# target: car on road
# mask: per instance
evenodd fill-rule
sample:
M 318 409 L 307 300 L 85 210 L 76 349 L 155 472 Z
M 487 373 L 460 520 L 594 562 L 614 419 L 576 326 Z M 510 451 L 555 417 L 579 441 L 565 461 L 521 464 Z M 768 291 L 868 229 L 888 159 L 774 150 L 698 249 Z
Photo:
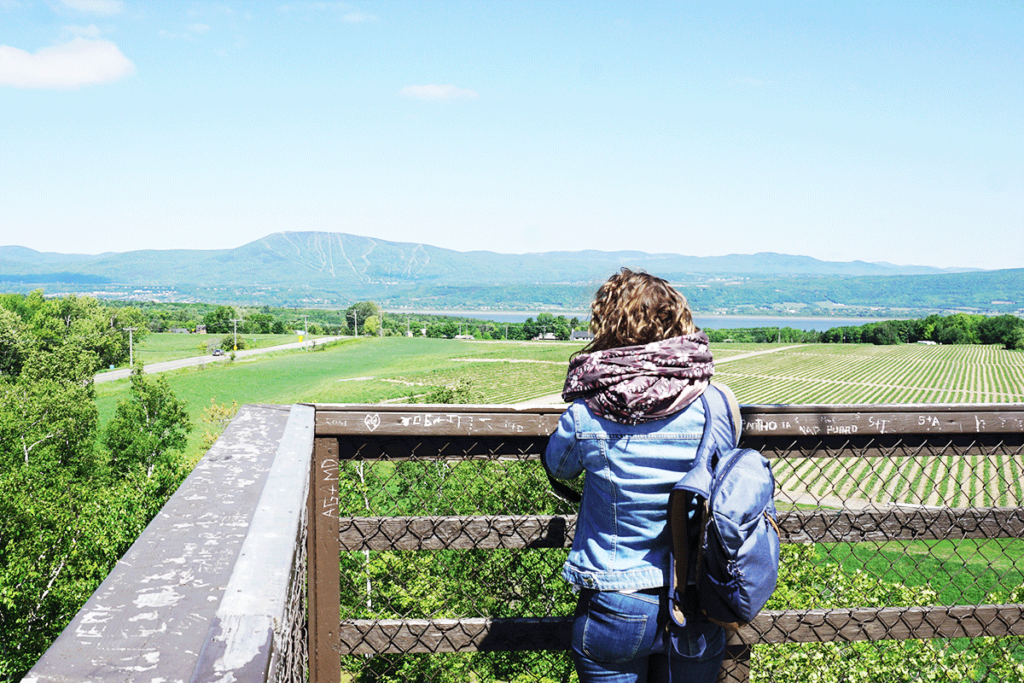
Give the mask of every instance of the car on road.
M 225 354 L 224 350 L 220 349 L 216 349 L 212 351 L 212 355 L 215 356 L 221 356 L 225 355 Z

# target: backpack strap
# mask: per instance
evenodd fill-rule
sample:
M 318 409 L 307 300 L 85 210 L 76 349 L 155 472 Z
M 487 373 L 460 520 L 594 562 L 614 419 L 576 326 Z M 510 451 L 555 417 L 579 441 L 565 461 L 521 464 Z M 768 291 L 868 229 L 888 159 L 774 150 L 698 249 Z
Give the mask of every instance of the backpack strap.
M 685 626 L 687 606 L 685 602 L 689 580 L 691 535 L 698 520 L 690 521 L 691 514 L 700 514 L 694 510 L 695 495 L 692 488 L 682 488 L 683 480 L 687 481 L 695 488 L 703 489 L 706 495 L 711 483 L 710 455 L 707 450 L 714 442 L 712 412 L 706 396 L 707 390 L 699 397 L 706 417 L 694 464 L 689 473 L 682 478 L 671 491 L 669 500 L 670 562 L 670 582 L 669 591 L 670 617 L 679 626 Z
M 714 416 L 721 419 L 721 424 L 716 430 L 716 437 L 721 438 L 718 442 L 722 448 L 733 448 L 737 447 L 742 431 L 742 418 L 739 405 L 732 391 L 726 385 L 715 382 L 711 382 L 708 388 L 704 393 L 708 398 Z M 726 432 L 732 431 L 731 438 Z
M 685 604 L 690 569 L 697 566 L 691 559 L 691 548 L 695 540 L 698 553 L 703 542 L 700 538 L 707 523 L 708 508 L 707 503 L 713 478 L 714 459 L 718 451 L 736 447 L 742 424 L 738 404 L 731 391 L 723 385 L 711 383 L 700 398 L 705 412 L 705 424 L 693 467 L 677 483 L 670 494 L 669 507 L 669 525 L 671 541 L 670 566 L 670 616 L 677 625 L 684 626 L 686 622 L 685 612 L 693 607 Z
M 582 499 L 581 494 L 564 483 L 552 476 L 550 472 L 545 468 L 546 473 L 554 495 L 563 501 L 570 504 L 579 504 Z

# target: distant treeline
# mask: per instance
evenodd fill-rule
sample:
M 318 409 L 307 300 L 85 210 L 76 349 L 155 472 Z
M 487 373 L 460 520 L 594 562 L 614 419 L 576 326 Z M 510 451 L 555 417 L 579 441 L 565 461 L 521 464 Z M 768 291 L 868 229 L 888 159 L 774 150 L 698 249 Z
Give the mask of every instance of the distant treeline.
M 458 335 L 471 335 L 477 339 L 527 340 L 550 334 L 557 339 L 568 339 L 573 330 L 586 330 L 587 322 L 546 313 L 519 323 L 502 323 L 466 317 L 424 313 L 407 314 L 383 312 L 375 301 L 362 301 L 341 309 L 296 309 L 272 307 L 236 307 L 194 303 L 133 303 L 147 318 L 149 331 L 160 332 L 181 329 L 195 331 L 198 325 L 205 325 L 208 333 L 233 333 L 236 322 L 238 334 L 287 333 L 305 330 L 310 334 L 328 334 L 398 336 L 405 335 L 452 338 Z M 918 319 L 896 319 L 855 326 L 836 327 L 823 332 L 801 330 L 788 327 L 772 327 L 705 330 L 712 342 L 783 343 L 868 343 L 884 345 L 924 341 L 942 344 L 999 344 L 1008 349 L 1024 350 L 1024 319 L 1011 315 L 990 316 L 957 313 L 948 316 L 934 315 Z
M 844 327 L 834 328 L 822 333 L 820 341 L 826 343 L 868 343 L 887 345 L 924 341 L 942 344 L 1001 344 L 1007 349 L 1024 350 L 1024 319 L 1011 315 L 988 317 L 980 315 L 958 313 L 947 316 L 933 315 L 920 319 L 882 321 L 855 327 Z
M 187 331 L 194 332 L 202 325 L 209 334 L 235 333 L 241 334 L 290 334 L 305 330 L 308 334 L 323 335 L 424 336 L 437 338 L 470 335 L 477 339 L 496 339 L 527 340 L 550 333 L 557 339 L 567 340 L 573 330 L 586 329 L 587 322 L 543 312 L 521 323 L 502 323 L 465 317 L 425 313 L 385 313 L 375 301 L 361 301 L 342 309 L 226 306 L 200 303 L 132 302 L 131 306 L 140 309 L 147 320 L 146 327 L 151 332 Z M 111 301 L 110 306 L 129 305 Z
M 823 332 L 798 330 L 788 327 L 779 328 L 771 327 L 761 328 L 705 330 L 712 342 L 758 342 L 823 343 L 869 343 L 879 345 L 891 345 L 904 343 L 931 342 L 939 344 L 999 344 L 1010 350 L 1024 350 L 1024 319 L 1012 315 L 988 316 L 958 313 L 947 316 L 931 315 L 925 318 L 880 321 L 857 326 L 836 327 Z

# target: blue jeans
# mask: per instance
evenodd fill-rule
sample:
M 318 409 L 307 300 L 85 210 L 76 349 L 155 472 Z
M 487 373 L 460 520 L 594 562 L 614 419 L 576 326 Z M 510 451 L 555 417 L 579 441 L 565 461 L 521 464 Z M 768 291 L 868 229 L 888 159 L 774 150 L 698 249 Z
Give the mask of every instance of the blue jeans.
M 572 654 L 580 683 L 599 681 L 607 683 L 640 683 L 644 681 L 682 683 L 714 683 L 724 656 L 725 635 L 721 628 L 712 627 L 705 642 L 683 640 L 680 645 L 694 653 L 704 650 L 701 654 L 684 659 L 678 652 L 670 652 L 666 627 L 668 619 L 667 589 L 656 592 L 621 593 L 617 592 L 582 590 L 574 616 Z

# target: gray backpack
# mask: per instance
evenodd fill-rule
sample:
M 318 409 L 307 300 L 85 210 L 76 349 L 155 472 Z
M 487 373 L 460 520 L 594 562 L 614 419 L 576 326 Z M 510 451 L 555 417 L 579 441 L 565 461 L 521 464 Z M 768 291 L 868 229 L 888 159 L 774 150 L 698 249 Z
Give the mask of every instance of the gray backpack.
M 688 619 L 708 620 L 733 631 L 750 622 L 762 608 L 776 587 L 779 562 L 780 537 L 774 500 L 775 481 L 769 461 L 756 450 L 737 448 L 740 425 L 739 409 L 730 393 L 712 384 L 701 397 L 706 415 L 705 427 L 693 468 L 680 479 L 670 495 L 669 527 L 672 540 L 670 598 L 672 621 L 683 627 Z

